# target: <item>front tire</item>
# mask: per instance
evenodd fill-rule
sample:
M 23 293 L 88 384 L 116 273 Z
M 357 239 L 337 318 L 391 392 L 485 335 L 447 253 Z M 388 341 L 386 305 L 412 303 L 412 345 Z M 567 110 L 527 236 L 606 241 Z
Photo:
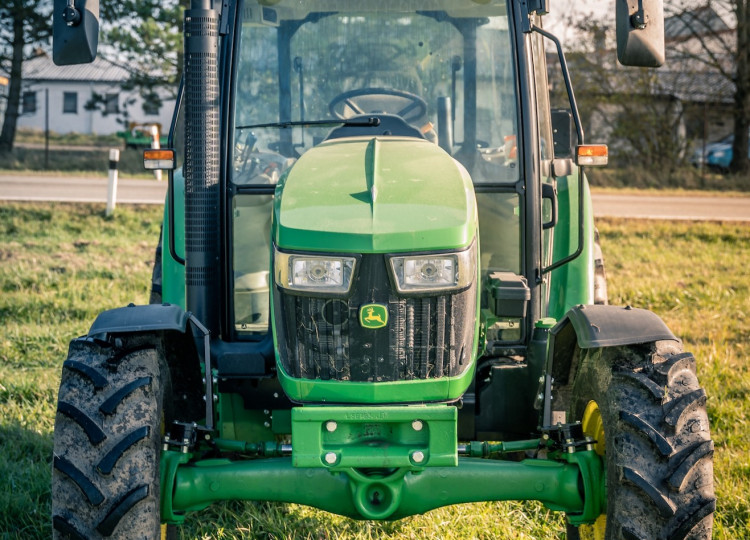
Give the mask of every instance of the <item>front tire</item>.
M 676 343 L 667 341 L 635 346 L 582 350 L 572 389 L 572 397 L 568 418 L 582 421 L 585 433 L 598 440 L 597 450 L 605 461 L 607 477 L 607 512 L 593 525 L 569 526 L 568 537 L 572 539 L 710 539 L 715 505 L 713 482 L 713 443 L 710 438 L 705 393 L 698 383 L 693 355 L 682 352 Z
M 160 497 L 159 466 L 162 426 L 168 415 L 164 405 L 170 386 L 169 373 L 159 339 L 130 336 L 116 339 L 116 345 L 82 338 L 71 342 L 68 358 L 64 363 L 55 424 L 52 481 L 52 509 L 54 538 L 93 539 L 111 538 L 134 539 L 155 539 L 161 536 L 159 506 Z

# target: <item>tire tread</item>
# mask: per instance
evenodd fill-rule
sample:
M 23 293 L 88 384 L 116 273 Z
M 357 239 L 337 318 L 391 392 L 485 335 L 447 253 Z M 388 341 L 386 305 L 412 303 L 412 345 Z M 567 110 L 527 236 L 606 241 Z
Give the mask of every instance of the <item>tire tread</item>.
M 53 529 L 61 533 L 65 537 L 71 540 L 87 540 L 87 538 L 75 527 L 67 520 L 63 517 L 56 514 L 53 518 Z
M 170 422 L 168 407 L 171 390 L 170 374 L 165 353 L 163 337 L 157 334 L 122 334 L 98 343 L 84 337 L 71 342 L 68 359 L 62 371 L 54 436 L 54 463 L 52 469 L 51 509 L 53 539 L 84 538 L 92 540 L 128 540 L 132 538 L 159 538 L 159 455 L 162 443 L 159 435 L 162 425 Z M 88 374 L 96 373 L 107 381 L 105 386 L 97 375 L 92 379 Z
M 97 473 L 104 475 L 109 475 L 112 471 L 121 457 L 124 455 L 127 450 L 140 441 L 148 437 L 150 433 L 150 429 L 147 425 L 133 431 L 124 437 L 102 458 L 96 466 Z
M 621 477 L 627 482 L 640 489 L 656 506 L 663 517 L 672 517 L 676 512 L 676 505 L 665 496 L 658 487 L 646 479 L 644 475 L 634 469 L 627 467 L 622 467 Z
M 110 416 L 114 414 L 119 404 L 124 400 L 132 393 L 139 388 L 151 385 L 152 377 L 143 377 L 133 381 L 118 389 L 107 399 L 100 405 L 99 410 L 104 414 Z
M 96 369 L 79 361 L 71 360 L 66 360 L 63 365 L 63 367 L 76 372 L 82 375 L 90 380 L 96 390 L 103 390 L 108 384 L 108 379 Z
M 709 516 L 715 512 L 716 508 L 716 500 L 712 499 L 705 504 L 697 511 L 688 516 L 688 517 L 668 538 L 668 540 L 681 540 L 688 537 L 695 529 L 700 524 Z
M 57 410 L 61 413 L 77 423 L 86 434 L 91 444 L 98 445 L 107 438 L 104 432 L 93 419 L 89 417 L 86 413 L 76 406 L 67 402 L 59 401 Z
M 648 439 L 652 441 L 655 446 L 663 456 L 668 457 L 674 453 L 674 449 L 671 443 L 659 432 L 658 428 L 654 426 L 636 414 L 620 411 L 620 419 L 645 435 Z
M 709 440 L 697 444 L 683 452 L 684 456 L 679 456 L 677 467 L 668 479 L 667 484 L 671 490 L 676 492 L 683 491 L 686 487 L 685 482 L 695 468 L 703 459 L 712 457 L 714 453 L 714 445 L 713 441 Z
M 104 495 L 88 477 L 70 461 L 62 457 L 54 456 L 53 461 L 53 467 L 69 478 L 81 491 L 92 505 L 99 506 L 105 499 Z
M 607 437 L 608 485 L 609 495 L 606 539 L 611 540 L 635 539 L 662 540 L 707 540 L 711 538 L 713 514 L 716 504 L 713 489 L 712 458 L 715 448 L 709 434 L 705 391 L 699 386 L 694 355 L 677 350 L 673 342 L 657 342 L 649 344 L 608 348 L 586 351 L 572 388 L 572 400 L 568 418 L 580 420 L 587 403 L 593 399 L 599 404 Z
M 665 397 L 665 391 L 664 387 L 658 384 L 647 375 L 640 372 L 632 372 L 622 371 L 620 372 L 616 372 L 616 376 L 622 379 L 630 380 L 635 382 L 645 389 L 660 403 L 662 403 Z
M 696 407 L 702 407 L 706 405 L 707 400 L 707 396 L 704 389 L 700 388 L 671 401 L 669 405 L 669 410 L 664 419 L 667 425 L 673 428 L 677 428 L 682 417 Z
M 103 536 L 111 536 L 117 526 L 124 516 L 139 502 L 148 496 L 149 492 L 148 485 L 144 484 L 134 488 L 120 499 L 116 501 L 109 512 L 96 528 Z

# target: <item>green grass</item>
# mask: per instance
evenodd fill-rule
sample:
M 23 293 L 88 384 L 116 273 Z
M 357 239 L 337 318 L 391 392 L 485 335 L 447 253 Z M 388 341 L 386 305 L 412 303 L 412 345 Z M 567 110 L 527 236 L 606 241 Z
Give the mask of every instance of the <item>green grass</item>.
M 729 192 L 738 192 L 746 194 L 750 189 L 750 175 L 744 174 L 720 174 L 706 170 L 702 171 L 689 165 L 659 169 L 644 167 L 640 164 L 612 163 L 608 167 L 602 168 L 591 167 L 587 169 L 586 174 L 592 187 L 603 188 L 647 190 L 661 190 L 698 191 L 704 193 Z
M 609 274 L 610 300 L 616 304 L 644 307 L 659 314 L 676 335 L 684 340 L 686 349 L 693 352 L 698 362 L 698 375 L 709 396 L 708 410 L 715 447 L 715 473 L 718 507 L 714 538 L 750 538 L 750 444 L 748 416 L 750 409 L 750 290 L 750 226 L 737 224 L 641 222 L 622 220 L 610 220 L 599 224 Z
M 103 309 L 147 301 L 149 276 L 162 209 L 155 207 L 119 207 L 114 219 L 103 218 L 103 206 L 48 204 L 0 204 L 0 323 L 5 331 L 0 336 L 0 539 L 40 539 L 50 537 L 49 496 L 53 422 L 60 371 L 69 340 L 86 332 L 96 315 Z M 643 307 L 656 311 L 696 355 L 700 378 L 709 396 L 708 406 L 716 448 L 715 471 L 718 500 L 715 539 L 750 538 L 750 441 L 747 416 L 750 406 L 750 286 L 746 264 L 750 261 L 750 225 L 608 220 L 599 223 L 609 276 L 611 302 Z M 358 522 L 297 505 L 234 502 L 215 506 L 191 516 L 182 531 L 182 538 L 366 539 L 385 538 L 483 538 L 563 539 L 561 518 L 537 504 L 491 503 L 457 506 L 391 523 Z
M 44 149 L 16 147 L 11 153 L 0 153 L 0 172 L 7 174 L 49 173 L 49 172 L 69 174 L 74 173 L 78 176 L 107 176 L 109 163 L 109 150 L 107 146 L 96 149 L 50 149 L 46 164 Z M 120 154 L 118 170 L 121 175 L 129 177 L 140 176 L 153 178 L 153 173 L 146 172 L 143 166 L 143 157 L 142 150 L 134 149 L 123 149 L 117 144 L 112 148 L 120 148 Z
M 83 176 L 107 176 L 109 160 L 109 148 L 120 149 L 118 169 L 123 176 L 153 178 L 153 173 L 145 171 L 143 164 L 142 149 L 124 148 L 124 140 L 114 134 L 108 135 L 100 135 L 73 133 L 61 134 L 50 131 L 49 142 L 50 148 L 45 156 L 45 139 L 43 130 L 19 129 L 16 134 L 14 150 L 9 153 L 0 153 L 0 173 L 11 174 L 48 173 Z
M 103 146 L 105 147 L 114 146 L 118 147 L 123 145 L 123 139 L 114 134 L 106 135 L 84 134 L 75 132 L 63 134 L 52 131 L 50 131 L 48 140 L 50 145 L 83 146 Z M 45 144 L 45 135 L 44 130 L 28 128 L 21 128 L 16 131 L 15 143 L 22 143 Z
M 142 303 L 147 302 L 154 243 L 159 231 L 158 208 L 118 209 L 115 219 L 103 219 L 103 207 L 64 205 L 26 205 L 0 204 L 0 320 L 3 330 L 0 340 L 0 538 L 49 538 L 49 489 L 53 423 L 61 364 L 66 355 L 68 340 L 84 333 L 99 311 L 133 301 Z

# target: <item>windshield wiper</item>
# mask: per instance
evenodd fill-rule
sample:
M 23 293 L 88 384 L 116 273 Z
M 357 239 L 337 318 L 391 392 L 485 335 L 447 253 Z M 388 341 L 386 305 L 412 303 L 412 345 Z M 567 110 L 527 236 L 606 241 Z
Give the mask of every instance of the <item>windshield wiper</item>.
M 335 119 L 325 120 L 297 121 L 279 122 L 236 126 L 235 129 L 248 129 L 274 127 L 281 128 L 287 128 L 301 126 L 301 127 L 324 126 L 341 126 L 364 127 L 378 127 L 381 122 L 379 117 L 369 117 L 367 118 L 361 118 L 346 120 L 339 120 Z

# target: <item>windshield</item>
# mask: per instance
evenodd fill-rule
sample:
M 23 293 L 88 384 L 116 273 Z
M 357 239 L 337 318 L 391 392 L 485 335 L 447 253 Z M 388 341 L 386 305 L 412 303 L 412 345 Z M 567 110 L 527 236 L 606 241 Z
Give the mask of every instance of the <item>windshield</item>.
M 426 2 L 382 0 L 371 7 L 364 3 L 339 0 L 282 0 L 264 7 L 251 0 L 244 2 L 236 82 L 234 128 L 234 183 L 239 184 L 272 184 L 300 155 L 326 139 L 349 136 L 386 134 L 423 138 L 439 145 L 464 164 L 476 183 L 513 183 L 519 178 L 515 145 L 517 130 L 515 86 L 506 8 L 504 2 L 488 2 L 433 0 Z

